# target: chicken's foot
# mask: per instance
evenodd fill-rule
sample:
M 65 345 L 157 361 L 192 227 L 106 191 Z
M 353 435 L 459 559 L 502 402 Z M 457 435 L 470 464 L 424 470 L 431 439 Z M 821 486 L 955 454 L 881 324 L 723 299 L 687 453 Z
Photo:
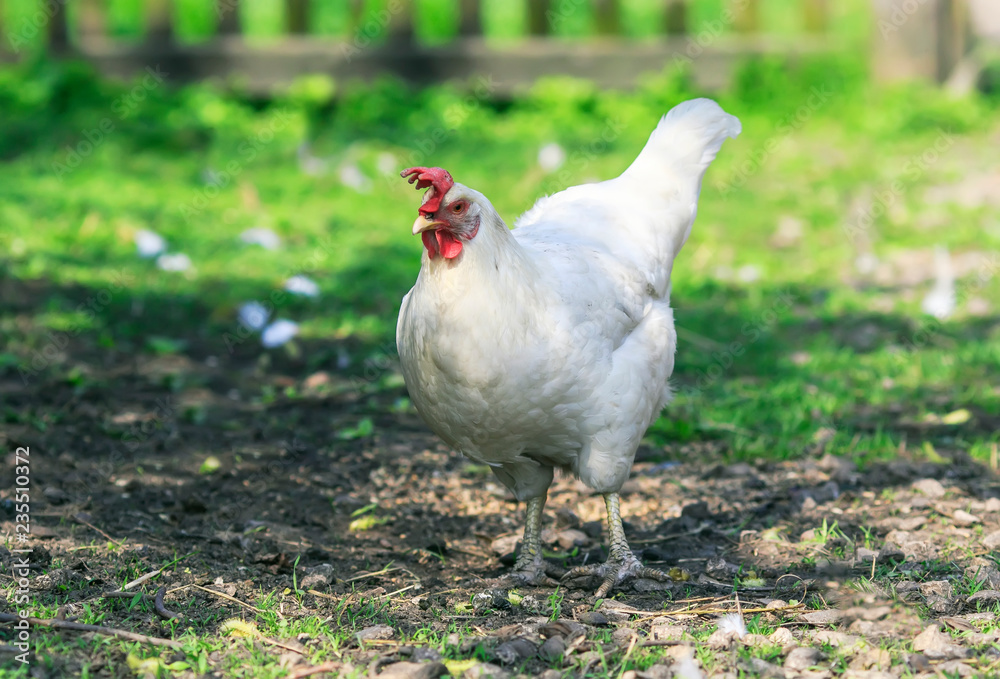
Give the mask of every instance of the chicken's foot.
M 625 537 L 620 512 L 620 497 L 618 493 L 609 493 L 604 495 L 608 518 L 610 553 L 606 563 L 575 567 L 567 572 L 562 578 L 563 582 L 578 578 L 598 576 L 604 579 L 595 594 L 596 598 L 605 598 L 613 588 L 630 578 L 641 578 L 665 582 L 673 581 L 668 575 L 658 570 L 643 566 L 631 551 Z
M 525 528 L 521 551 L 515 563 L 513 571 L 505 576 L 508 581 L 518 585 L 551 586 L 558 586 L 559 582 L 549 576 L 562 577 L 566 571 L 560 567 L 545 561 L 542 556 L 541 541 L 541 524 L 546 495 L 527 500 L 525 516 Z

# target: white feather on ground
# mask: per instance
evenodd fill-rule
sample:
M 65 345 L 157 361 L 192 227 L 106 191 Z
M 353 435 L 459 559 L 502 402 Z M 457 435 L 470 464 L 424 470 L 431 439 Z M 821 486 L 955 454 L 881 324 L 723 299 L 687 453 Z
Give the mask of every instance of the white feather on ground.
M 246 244 L 257 245 L 269 250 L 277 249 L 281 244 L 280 238 L 273 230 L 263 227 L 255 227 L 242 232 L 239 239 Z
M 747 629 L 743 617 L 737 613 L 730 613 L 720 618 L 718 624 L 718 631 L 725 633 L 730 633 L 735 634 L 737 638 L 741 639 L 747 635 Z
M 297 275 L 288 279 L 283 286 L 285 290 L 293 294 L 297 294 L 309 297 L 316 297 L 319 293 L 319 288 L 318 284 L 307 277 L 302 275 Z
M 261 338 L 262 345 L 267 348 L 273 348 L 284 345 L 298 334 L 299 330 L 299 325 L 290 320 L 284 319 L 278 319 L 264 329 Z
M 935 250 L 934 257 L 935 279 L 934 285 L 922 301 L 922 309 L 926 313 L 942 320 L 948 318 L 954 313 L 956 306 L 956 296 L 954 272 L 951 263 L 950 253 L 944 246 L 937 246 Z
M 671 668 L 674 676 L 678 679 L 704 679 L 704 674 L 698 666 L 693 657 L 693 650 L 684 655 L 674 662 Z
M 158 255 L 165 251 L 166 247 L 166 242 L 164 238 L 158 234 L 149 230 L 144 229 L 136 232 L 134 239 L 139 255 L 144 258 L 150 258 Z
M 566 157 L 566 153 L 559 144 L 554 142 L 543 145 L 539 151 L 537 161 L 542 170 L 548 173 L 556 171 L 565 163 Z
M 251 301 L 240 306 L 238 313 L 238 319 L 244 326 L 252 330 L 257 331 L 263 328 L 269 319 L 270 313 L 263 305 L 255 301 Z
M 157 265 L 161 270 L 168 271 L 179 272 L 188 270 L 191 266 L 191 261 L 189 257 L 182 253 L 173 253 L 171 254 L 163 254 L 158 257 L 157 261 Z

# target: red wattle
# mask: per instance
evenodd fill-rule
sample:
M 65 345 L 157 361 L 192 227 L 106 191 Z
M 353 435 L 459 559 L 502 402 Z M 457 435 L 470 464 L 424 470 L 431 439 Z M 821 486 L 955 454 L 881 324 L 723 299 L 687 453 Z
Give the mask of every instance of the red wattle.
M 434 259 L 437 255 L 437 243 L 435 239 L 434 231 L 425 231 L 421 233 L 422 241 L 428 253 L 430 259 Z
M 437 229 L 436 231 L 439 250 L 444 258 L 448 259 L 452 259 L 458 256 L 462 250 L 462 243 L 449 232 L 442 229 Z

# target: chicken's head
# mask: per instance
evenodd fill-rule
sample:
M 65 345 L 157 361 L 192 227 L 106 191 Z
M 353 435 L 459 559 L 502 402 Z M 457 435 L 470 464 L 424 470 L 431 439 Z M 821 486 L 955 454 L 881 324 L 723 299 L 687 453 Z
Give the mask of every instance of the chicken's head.
M 416 184 L 417 189 L 427 188 L 419 212 L 419 216 L 413 226 L 413 235 L 420 234 L 430 259 L 434 259 L 439 255 L 447 259 L 453 259 L 461 253 L 464 243 L 473 239 L 479 231 L 481 211 L 473 192 L 456 183 L 448 172 L 441 168 L 414 167 L 402 171 L 401 176 Z

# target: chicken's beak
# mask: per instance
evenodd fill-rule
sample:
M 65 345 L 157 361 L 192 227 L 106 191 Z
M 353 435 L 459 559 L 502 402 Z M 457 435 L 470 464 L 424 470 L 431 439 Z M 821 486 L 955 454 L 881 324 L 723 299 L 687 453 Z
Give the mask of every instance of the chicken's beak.
M 412 234 L 416 235 L 428 230 L 435 229 L 447 225 L 446 222 L 438 220 L 431 220 L 421 214 L 416 220 L 413 225 Z

